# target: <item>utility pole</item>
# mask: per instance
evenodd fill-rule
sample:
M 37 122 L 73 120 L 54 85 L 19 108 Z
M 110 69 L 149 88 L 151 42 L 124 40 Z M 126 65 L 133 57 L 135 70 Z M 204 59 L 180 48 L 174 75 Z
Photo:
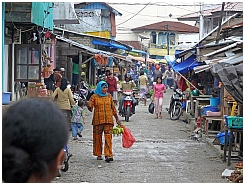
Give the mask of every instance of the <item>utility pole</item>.
M 169 33 L 168 26 L 170 25 L 166 24 L 165 26 L 167 31 L 167 55 L 169 55 Z
M 204 11 L 203 13 L 204 5 L 204 4 L 205 3 L 201 2 L 200 13 L 200 19 L 199 34 L 199 39 L 200 41 L 203 37 L 203 34 L 204 30 L 203 32 L 204 22 L 203 15 Z
M 223 16 L 224 9 L 225 3 L 224 1 L 222 4 L 222 6 L 221 13 L 219 22 L 219 26 L 217 32 L 216 40 L 216 44 L 218 44 L 220 36 L 221 27 Z

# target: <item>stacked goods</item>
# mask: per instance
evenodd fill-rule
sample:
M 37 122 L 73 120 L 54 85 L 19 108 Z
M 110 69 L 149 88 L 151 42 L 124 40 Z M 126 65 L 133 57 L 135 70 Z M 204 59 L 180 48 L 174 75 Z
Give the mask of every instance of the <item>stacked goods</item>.
M 28 82 L 28 86 L 27 97 L 30 98 L 37 97 L 37 93 L 36 89 L 37 87 L 36 82 Z
M 46 97 L 48 95 L 46 87 L 47 86 L 43 83 L 37 83 L 37 89 L 38 97 Z
M 228 177 L 229 182 L 242 183 L 243 183 L 243 162 L 237 162 L 239 163 L 235 163 L 234 166 L 236 169 L 232 174 L 231 172 L 231 176 Z

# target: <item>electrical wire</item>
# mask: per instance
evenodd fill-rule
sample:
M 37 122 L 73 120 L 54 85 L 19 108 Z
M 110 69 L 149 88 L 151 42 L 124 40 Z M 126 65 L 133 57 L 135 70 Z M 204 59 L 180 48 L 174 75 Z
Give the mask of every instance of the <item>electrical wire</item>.
M 117 26 L 123 24 L 128 21 L 132 19 L 134 17 L 144 9 L 150 4 L 150 2 L 143 7 L 143 8 L 130 18 L 123 22 L 115 26 Z
M 16 25 L 15 25 L 13 21 L 11 21 L 12 24 L 16 30 L 22 32 L 22 33 L 30 31 L 34 29 L 35 25 L 33 26 L 32 27 L 32 28 L 25 30 L 18 29 Z M 12 19 L 11 15 L 12 11 L 12 1 L 11 3 L 11 8 L 9 14 L 8 12 L 10 19 Z

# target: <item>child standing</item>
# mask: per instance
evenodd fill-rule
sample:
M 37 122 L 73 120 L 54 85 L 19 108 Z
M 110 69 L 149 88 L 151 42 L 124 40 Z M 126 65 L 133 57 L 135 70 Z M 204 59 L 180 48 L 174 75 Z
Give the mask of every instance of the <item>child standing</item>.
M 78 105 L 75 105 L 72 112 L 71 125 L 72 123 L 72 134 L 73 140 L 77 140 L 77 134 L 80 137 L 82 137 L 81 133 L 84 127 L 83 124 L 85 124 L 84 115 L 84 110 L 83 108 L 85 104 L 82 100 L 79 100 L 78 103 Z

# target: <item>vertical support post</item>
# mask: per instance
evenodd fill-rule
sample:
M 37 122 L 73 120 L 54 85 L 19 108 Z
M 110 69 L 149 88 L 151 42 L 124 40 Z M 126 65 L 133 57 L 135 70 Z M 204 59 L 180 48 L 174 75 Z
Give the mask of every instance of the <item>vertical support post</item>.
M 14 88 L 14 84 L 15 84 L 14 80 L 14 76 L 15 72 L 14 74 L 15 68 L 15 64 L 14 66 L 15 61 L 15 57 L 14 52 L 15 54 L 14 50 L 15 52 L 14 47 L 15 49 L 14 43 L 12 43 L 12 80 L 11 85 L 12 83 L 12 89 L 11 87 L 12 91 L 12 96 L 11 94 L 12 98 L 12 101 L 16 100 L 16 96 L 14 99 L 14 93 L 15 95 Z
M 92 75 L 92 64 L 91 60 L 87 63 L 89 63 L 89 77 L 93 76 Z M 89 78 L 90 81 L 87 83 L 92 84 L 92 80 L 93 79 Z
M 203 17 L 204 11 L 203 13 L 204 4 L 205 3 L 201 2 L 200 13 L 200 20 L 199 35 L 199 39 L 200 41 L 203 37 L 203 35 L 204 21 Z
M 81 66 L 83 61 L 82 58 L 83 58 L 82 53 L 79 53 L 79 65 L 78 78 L 78 89 L 82 88 L 81 87 L 80 80 L 81 82 L 81 71 L 82 73 Z
M 169 25 L 167 24 L 165 25 L 167 32 L 167 55 L 169 55 L 169 28 L 168 30 L 169 26 L 168 28 Z

